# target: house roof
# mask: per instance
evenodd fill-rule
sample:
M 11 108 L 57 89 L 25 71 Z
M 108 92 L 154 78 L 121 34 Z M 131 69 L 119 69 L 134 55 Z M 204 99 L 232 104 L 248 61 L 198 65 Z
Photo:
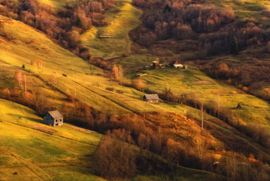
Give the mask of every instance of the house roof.
M 174 66 L 184 66 L 182 64 L 176 63 L 175 62 Z
M 147 94 L 143 96 L 147 99 L 159 99 L 158 95 L 156 94 Z
M 63 116 L 58 112 L 60 111 L 57 110 L 53 111 L 49 111 L 48 113 L 54 118 L 63 118 Z
M 180 64 L 176 61 L 172 61 L 170 64 L 171 66 L 173 65 Z

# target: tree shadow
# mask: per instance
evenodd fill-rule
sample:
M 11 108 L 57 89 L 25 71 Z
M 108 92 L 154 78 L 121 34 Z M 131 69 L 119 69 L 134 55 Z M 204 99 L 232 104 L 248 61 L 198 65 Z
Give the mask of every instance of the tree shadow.
M 40 123 L 42 123 L 42 119 L 38 119 L 30 117 L 20 115 L 16 114 L 15 114 L 9 113 L 11 114 L 7 114 L 7 115 L 15 117 L 18 117 L 19 119 L 22 118 L 32 121 Z

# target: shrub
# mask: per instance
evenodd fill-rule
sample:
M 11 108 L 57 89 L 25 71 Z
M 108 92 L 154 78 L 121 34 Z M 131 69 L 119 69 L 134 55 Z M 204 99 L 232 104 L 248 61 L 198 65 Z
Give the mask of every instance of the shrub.
M 94 167 L 99 174 L 104 177 L 109 179 L 126 178 L 134 177 L 137 171 L 135 160 L 136 160 L 135 154 L 133 152 L 131 148 L 128 144 L 116 139 L 111 138 L 108 134 L 105 139 L 100 143 L 97 149 L 94 154 L 95 163 Z
M 79 16 L 77 19 L 76 26 L 79 28 L 83 28 L 83 25 L 81 20 Z
M 121 90 L 116 90 L 117 93 L 122 94 L 123 94 L 123 91 Z
M 106 90 L 110 91 L 114 91 L 114 88 L 112 87 L 106 87 Z
M 238 43 L 238 41 L 235 36 L 234 39 L 231 45 L 231 51 L 230 49 L 231 53 L 232 54 L 233 54 L 237 55 L 239 52 Z

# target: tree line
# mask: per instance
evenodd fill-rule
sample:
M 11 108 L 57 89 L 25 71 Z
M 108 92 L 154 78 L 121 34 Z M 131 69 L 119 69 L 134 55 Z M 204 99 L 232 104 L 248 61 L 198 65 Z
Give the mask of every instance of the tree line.
M 166 40 L 172 38 L 178 40 L 188 39 L 196 41 L 196 55 L 194 55 L 193 59 L 203 58 L 207 56 L 223 53 L 231 53 L 235 54 L 232 44 L 235 44 L 235 39 L 237 39 L 238 47 L 239 51 L 243 50 L 245 47 L 262 43 L 267 43 L 270 39 L 270 32 L 264 30 L 261 24 L 251 19 L 243 21 L 236 20 L 236 16 L 233 10 L 229 8 L 224 8 L 213 5 L 205 5 L 198 1 L 195 2 L 186 0 L 179 1 L 177 0 L 168 0 L 164 5 L 156 9 L 153 13 L 144 15 L 142 19 L 142 25 L 131 31 L 130 38 L 135 42 L 144 47 L 149 47 L 153 44 L 158 42 L 161 40 Z M 149 6 L 149 2 L 142 0 L 133 0 L 133 3 L 138 6 L 143 8 Z M 155 6 L 155 0 L 151 5 Z M 225 26 L 229 24 L 231 26 Z
M 264 180 L 268 179 L 269 170 L 259 162 L 250 162 L 244 155 L 232 156 L 229 154 L 224 155 L 227 160 L 223 163 L 213 166 L 214 158 L 210 155 L 206 153 L 208 145 L 204 138 L 207 134 L 207 130 L 202 131 L 194 140 L 192 143 L 179 138 L 172 136 L 161 127 L 151 124 L 145 119 L 143 115 L 121 115 L 123 116 L 112 115 L 107 112 L 101 112 L 94 109 L 86 103 L 79 101 L 76 97 L 76 92 L 66 91 L 66 101 L 64 105 L 56 107 L 49 99 L 44 96 L 42 89 L 39 89 L 35 92 L 27 90 L 25 79 L 20 78 L 24 76 L 19 70 L 13 75 L 19 87 L 13 90 L 5 89 L 1 91 L 1 97 L 9 100 L 23 104 L 36 110 L 40 116 L 44 116 L 47 111 L 58 109 L 63 115 L 66 121 L 75 125 L 96 131 L 100 133 L 106 134 L 106 136 L 101 142 L 94 155 L 96 161 L 93 167 L 102 177 L 112 180 L 116 180 L 133 177 L 138 174 L 165 174 L 171 171 L 176 171 L 179 165 L 191 168 L 206 170 L 216 174 L 210 176 L 217 180 L 224 180 L 224 176 L 228 181 L 232 178 L 238 179 L 248 174 L 247 180 L 257 179 Z M 228 166 L 232 158 L 236 165 Z M 157 114 L 156 119 L 162 119 Z M 136 152 L 134 145 L 138 148 Z M 258 139 L 263 139 L 259 136 Z
M 66 3 L 66 9 L 59 12 L 55 12 L 53 8 L 49 6 L 40 5 L 37 0 L 26 0 L 17 2 L 6 0 L 0 2 L 1 5 L 0 10 L 0 14 L 23 22 L 29 25 L 42 31 L 52 38 L 58 40 L 58 43 L 64 47 L 64 48 L 72 50 L 74 53 L 82 58 L 87 59 L 92 56 L 88 53 L 88 48 L 83 46 L 80 41 L 79 34 L 86 30 L 91 28 L 92 24 L 96 26 L 102 26 L 106 25 L 105 18 L 102 14 L 104 11 L 112 6 L 113 2 L 112 0 L 97 0 L 93 1 L 87 0 L 75 1 L 71 3 Z M 95 13 L 100 13 L 102 18 L 96 18 Z

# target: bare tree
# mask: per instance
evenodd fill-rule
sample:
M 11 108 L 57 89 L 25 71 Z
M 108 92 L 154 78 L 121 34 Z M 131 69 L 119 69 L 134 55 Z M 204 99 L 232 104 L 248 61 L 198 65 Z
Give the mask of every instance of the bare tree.
M 0 20 L 0 28 L 4 28 L 4 24 L 3 20 Z
M 27 86 L 27 82 L 26 84 L 27 79 L 26 78 L 26 74 L 22 74 L 22 76 L 24 80 L 24 94 L 26 98 Z
M 122 86 L 123 78 L 123 69 L 121 65 L 119 65 L 118 68 L 118 74 L 119 82 Z
M 197 148 L 197 152 L 200 159 L 202 159 L 203 156 L 207 148 L 205 147 L 207 146 L 201 135 L 200 135 L 195 139 L 195 143 Z
M 16 70 L 14 78 L 15 78 L 15 80 L 19 85 L 22 90 L 22 74 L 20 70 Z
M 115 65 L 114 65 L 112 70 L 114 74 L 115 78 L 115 80 L 119 80 L 118 73 L 119 75 L 119 71 L 117 66 Z
M 204 117 L 204 113 L 203 102 L 201 105 L 201 125 L 203 131 L 203 125 Z
M 55 73 L 54 71 L 51 75 L 50 82 L 51 80 L 51 84 L 53 87 L 55 91 L 55 89 L 57 81 L 56 71 Z
M 93 75 L 96 69 L 94 65 L 90 64 L 90 68 L 89 66 L 90 70 L 91 75 Z
M 234 181 L 236 180 L 236 175 L 238 171 L 238 163 L 236 157 L 234 153 L 231 153 L 229 157 L 226 160 L 227 166 L 226 164 L 227 168 L 227 180 Z
M 33 60 L 35 59 L 30 59 L 30 64 L 33 65 L 35 61 Z
M 37 62 L 37 66 L 39 71 L 39 75 L 41 75 L 43 68 L 43 62 L 42 61 L 38 59 Z
M 136 79 L 135 81 L 134 79 L 132 83 L 134 88 L 141 91 L 144 91 L 145 83 L 145 81 L 141 79 Z

